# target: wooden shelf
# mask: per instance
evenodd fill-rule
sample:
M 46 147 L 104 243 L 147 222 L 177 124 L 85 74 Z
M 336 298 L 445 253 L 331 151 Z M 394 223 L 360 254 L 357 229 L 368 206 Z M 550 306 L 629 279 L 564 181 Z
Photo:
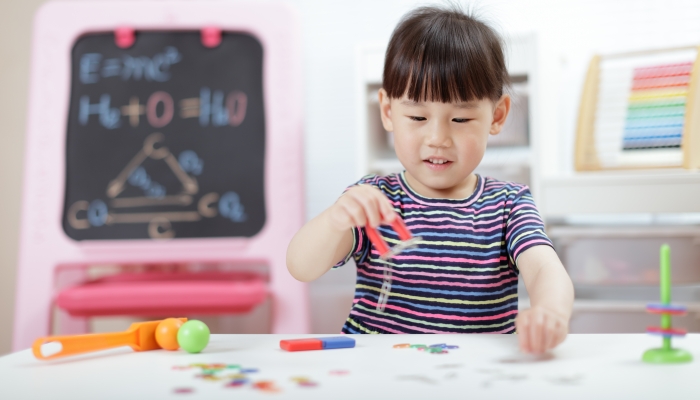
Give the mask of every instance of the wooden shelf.
M 602 226 L 598 225 L 590 226 L 549 226 L 547 230 L 548 236 L 554 239 L 613 238 L 658 238 L 681 237 L 696 237 L 700 241 L 700 226 L 696 225 L 682 226 L 658 225 L 652 224 L 643 226 Z
M 520 147 L 488 147 L 480 164 L 479 163 L 479 168 L 496 168 L 505 167 L 528 168 L 531 166 L 531 151 L 529 146 L 522 146 Z
M 573 312 L 635 312 L 646 313 L 646 307 L 649 302 L 633 301 L 622 301 L 600 300 L 578 300 L 578 299 L 574 301 Z M 700 303 L 696 302 L 690 303 L 683 303 L 689 313 L 700 313 Z
M 588 312 L 631 312 L 646 313 L 646 305 L 653 302 L 631 301 L 601 300 L 575 299 L 573 306 L 573 313 Z M 686 307 L 689 314 L 696 314 L 700 317 L 700 302 L 680 302 Z M 530 308 L 530 303 L 529 298 L 519 298 L 519 310 Z
M 601 214 L 662 213 L 700 213 L 700 172 L 677 169 L 663 170 L 631 171 L 583 173 L 562 177 L 542 178 L 540 194 L 538 201 L 542 215 L 546 218 L 565 217 L 569 215 Z

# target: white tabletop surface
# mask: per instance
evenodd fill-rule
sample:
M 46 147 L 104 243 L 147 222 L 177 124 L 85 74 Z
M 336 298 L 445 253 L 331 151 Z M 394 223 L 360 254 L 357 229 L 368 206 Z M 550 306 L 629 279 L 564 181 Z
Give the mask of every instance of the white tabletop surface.
M 122 348 L 50 361 L 39 361 L 27 350 L 0 357 L 0 399 L 153 399 L 172 398 L 208 399 L 250 398 L 347 399 L 587 399 L 700 399 L 700 333 L 674 340 L 674 346 L 690 351 L 696 360 L 692 363 L 676 365 L 647 365 L 640 360 L 645 349 L 660 346 L 661 338 L 641 334 L 617 334 L 613 335 L 572 335 L 546 359 L 538 359 L 518 353 L 516 335 L 354 335 L 358 346 L 352 349 L 294 352 L 280 351 L 279 340 L 330 335 L 212 335 L 210 345 L 200 354 L 160 350 L 138 353 Z M 245 374 L 252 382 L 273 381 L 279 391 L 275 393 L 264 392 L 248 384 L 236 388 L 226 387 L 228 380 L 213 381 L 195 377 L 199 368 L 179 370 L 173 366 L 186 366 L 195 363 L 236 364 L 259 371 Z M 461 347 L 446 354 L 431 354 L 413 349 L 394 349 L 393 345 L 400 343 L 427 344 L 445 343 Z M 294 381 L 294 377 L 302 377 L 316 383 L 316 387 L 302 387 Z M 191 393 L 175 393 L 176 388 L 189 388 Z M 221 374 L 237 373 L 233 369 Z

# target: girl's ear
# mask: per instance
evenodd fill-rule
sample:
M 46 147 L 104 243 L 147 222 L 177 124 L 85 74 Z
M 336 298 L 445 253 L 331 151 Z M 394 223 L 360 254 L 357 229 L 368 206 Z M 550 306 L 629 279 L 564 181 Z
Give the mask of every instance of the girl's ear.
M 501 130 L 506 120 L 510 110 L 511 104 L 511 99 L 509 95 L 505 94 L 495 103 L 493 114 L 493 121 L 491 125 L 490 132 L 488 132 L 492 135 L 497 135 Z
M 382 122 L 384 129 L 388 132 L 394 132 L 393 123 L 391 117 L 391 104 L 390 99 L 386 91 L 382 87 L 378 93 L 378 97 L 380 110 L 380 114 Z

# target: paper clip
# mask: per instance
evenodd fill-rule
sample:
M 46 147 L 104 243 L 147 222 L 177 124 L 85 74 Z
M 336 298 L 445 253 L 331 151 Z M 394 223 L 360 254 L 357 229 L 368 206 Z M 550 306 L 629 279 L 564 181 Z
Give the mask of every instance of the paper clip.
M 414 237 L 407 228 L 401 217 L 397 216 L 391 224 L 392 229 L 396 232 L 399 237 L 400 242 L 391 248 L 382 238 L 377 229 L 366 225 L 365 229 L 368 237 L 379 253 L 381 259 L 386 260 L 409 248 L 416 246 L 418 242 L 423 238 L 419 237 Z M 392 271 L 391 266 L 385 265 L 383 273 L 383 281 L 376 308 L 378 311 L 383 312 L 386 306 L 391 289 Z

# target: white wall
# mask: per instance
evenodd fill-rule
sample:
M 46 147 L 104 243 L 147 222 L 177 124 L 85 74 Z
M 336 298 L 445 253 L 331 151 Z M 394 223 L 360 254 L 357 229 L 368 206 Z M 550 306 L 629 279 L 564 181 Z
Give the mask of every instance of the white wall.
M 38 0 L 19 0 L 15 1 L 1 0 L 0 5 L 0 322 L 0 355 L 10 351 L 14 300 L 15 270 L 17 256 L 21 179 L 23 160 L 25 115 L 28 83 L 30 24 L 34 10 L 44 1 Z
M 590 57 L 594 54 L 694 44 L 700 44 L 700 1 L 694 0 L 495 0 L 468 2 L 488 21 L 492 21 L 504 35 L 536 31 L 539 41 L 541 146 L 544 174 L 550 175 L 572 170 L 573 140 L 581 89 Z M 354 119 L 354 46 L 360 42 L 387 42 L 391 31 L 402 14 L 416 6 L 435 2 L 408 0 L 341 1 L 287 0 L 299 8 L 302 16 L 305 58 L 306 104 L 306 134 L 308 213 L 310 218 L 331 204 L 343 188 L 357 178 L 349 165 L 355 162 L 354 155 L 356 126 Z
M 700 1 L 682 0 L 496 0 L 475 2 L 484 18 L 496 22 L 503 32 L 537 32 L 540 39 L 538 59 L 540 68 L 541 154 L 543 173 L 550 175 L 571 169 L 572 141 L 580 90 L 589 58 L 596 51 L 628 50 L 696 43 L 700 43 Z M 401 15 L 418 4 L 430 4 L 411 0 L 286 0 L 299 8 L 302 21 L 305 77 L 307 217 L 313 217 L 333 203 L 345 186 L 355 181 L 355 131 L 354 48 L 357 43 L 386 41 Z M 0 130 L 2 140 L 0 150 L 0 313 L 0 354 L 9 351 L 14 288 L 24 126 L 31 15 L 41 0 L 1 0 L 0 5 Z M 312 298 L 315 315 L 314 326 L 317 331 L 336 331 L 348 310 L 354 276 L 352 268 L 333 272 L 312 284 Z M 331 301 L 334 307 L 325 307 Z

